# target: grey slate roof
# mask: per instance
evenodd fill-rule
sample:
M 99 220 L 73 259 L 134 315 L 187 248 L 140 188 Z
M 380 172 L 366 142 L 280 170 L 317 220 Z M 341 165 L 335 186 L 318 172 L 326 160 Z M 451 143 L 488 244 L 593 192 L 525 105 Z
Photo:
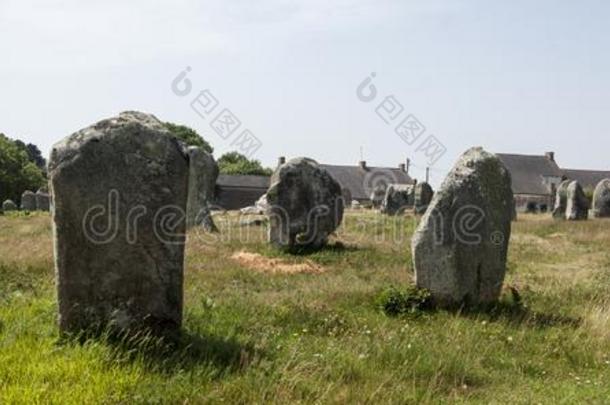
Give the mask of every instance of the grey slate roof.
M 554 161 L 543 155 L 496 154 L 505 165 L 510 172 L 512 177 L 512 186 L 514 194 L 549 195 L 550 191 L 543 181 L 544 177 L 563 177 L 563 172 Z
M 373 186 L 381 182 L 388 184 L 412 184 L 413 180 L 407 173 L 398 168 L 368 167 L 364 169 L 359 166 L 346 166 L 321 164 L 320 166 L 328 171 L 340 184 L 344 188 L 348 188 L 351 192 L 353 200 L 369 200 Z
M 257 188 L 268 189 L 270 184 L 270 177 L 266 176 L 248 175 L 237 175 L 219 174 L 216 184 L 220 187 L 251 188 Z
M 234 175 L 220 174 L 217 180 L 216 189 L 215 201 L 214 205 L 227 210 L 235 210 L 254 205 L 257 200 L 267 191 L 270 183 L 270 178 L 266 176 L 244 175 Z
M 330 165 L 321 164 L 320 166 L 328 171 L 340 184 L 344 188 L 348 188 L 351 192 L 352 198 L 356 200 L 368 200 L 373 186 L 380 183 L 393 184 L 410 184 L 414 183 L 409 174 L 398 168 L 368 167 L 364 170 L 359 166 L 352 166 Z M 251 190 L 263 190 L 263 194 L 267 190 L 270 184 L 270 177 L 265 176 L 235 175 L 220 174 L 217 180 L 217 188 L 221 191 L 226 191 L 230 189 Z
M 584 170 L 566 169 L 562 169 L 563 173 L 568 179 L 575 180 L 579 182 L 583 188 L 595 188 L 601 180 L 610 179 L 610 171 L 602 171 Z

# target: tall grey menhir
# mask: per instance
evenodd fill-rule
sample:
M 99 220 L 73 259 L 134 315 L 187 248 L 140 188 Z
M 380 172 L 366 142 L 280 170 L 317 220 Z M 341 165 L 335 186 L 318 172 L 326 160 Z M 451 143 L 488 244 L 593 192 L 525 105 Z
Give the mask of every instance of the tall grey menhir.
M 116 117 L 101 121 L 66 138 L 53 147 L 49 165 L 51 193 L 54 200 L 54 242 L 59 308 L 59 323 L 61 332 L 97 331 L 109 327 L 113 330 L 128 331 L 145 329 L 160 334 L 173 333 L 179 330 L 182 321 L 184 241 L 189 166 L 185 146 L 173 137 L 155 116 L 137 112 L 125 112 Z
M 472 148 L 462 155 L 433 198 L 413 238 L 412 245 L 416 282 L 417 286 L 429 290 L 435 302 L 441 306 L 477 305 L 495 301 L 500 295 L 506 271 L 507 254 L 513 213 L 513 196 L 510 174 L 498 157 L 479 148 Z

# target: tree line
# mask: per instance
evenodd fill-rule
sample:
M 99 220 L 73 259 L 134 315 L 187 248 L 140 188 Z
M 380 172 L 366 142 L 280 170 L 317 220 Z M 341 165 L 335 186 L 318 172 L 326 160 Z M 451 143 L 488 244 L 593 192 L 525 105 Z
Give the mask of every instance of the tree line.
M 228 152 L 219 157 L 217 161 L 220 173 L 224 174 L 245 175 L 262 175 L 271 176 L 273 169 L 263 167 L 259 160 L 250 159 L 242 154 L 235 152 Z M 186 126 L 167 122 L 165 126 L 174 136 L 190 146 L 196 146 L 200 147 L 208 153 L 213 154 L 214 149 L 207 141 L 194 130 Z
M 22 193 L 27 190 L 35 191 L 46 185 L 46 162 L 40 150 L 36 145 L 29 143 L 27 144 L 18 139 L 12 139 L 0 132 L 0 202 L 10 199 L 19 204 Z
M 46 186 L 47 182 L 46 167 L 46 161 L 38 147 L 31 143 L 26 143 L 19 139 L 13 139 L 0 132 L 0 204 L 4 201 L 9 199 L 19 204 L 22 193 L 27 190 L 35 191 Z M 264 167 L 258 160 L 251 159 L 237 152 L 228 152 L 219 157 L 217 161 L 220 173 L 227 174 L 258 175 L 271 175 L 272 169 Z M 186 126 L 167 122 L 165 126 L 174 136 L 190 146 L 197 146 L 212 154 L 214 150 L 210 143 L 206 140 L 193 129 Z

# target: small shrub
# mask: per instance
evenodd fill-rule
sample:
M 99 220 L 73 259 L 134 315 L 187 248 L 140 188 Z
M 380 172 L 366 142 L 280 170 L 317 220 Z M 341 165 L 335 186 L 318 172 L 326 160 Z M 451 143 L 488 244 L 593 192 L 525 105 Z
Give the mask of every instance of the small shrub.
M 377 298 L 377 305 L 387 316 L 397 316 L 411 314 L 416 314 L 433 308 L 430 291 L 412 286 L 403 290 L 393 287 L 384 290 Z

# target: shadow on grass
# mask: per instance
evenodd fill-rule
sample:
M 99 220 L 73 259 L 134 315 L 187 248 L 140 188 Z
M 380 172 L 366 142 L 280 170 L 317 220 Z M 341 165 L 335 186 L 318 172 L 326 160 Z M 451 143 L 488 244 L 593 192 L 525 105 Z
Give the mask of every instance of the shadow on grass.
M 343 243 L 338 241 L 332 244 L 327 244 L 320 248 L 302 247 L 296 247 L 289 249 L 281 250 L 281 252 L 295 256 L 305 256 L 331 254 L 340 254 L 356 252 L 363 250 L 363 249 L 353 245 L 346 245 Z
M 432 315 L 441 311 L 445 311 L 457 315 L 472 319 L 481 320 L 481 317 L 487 317 L 490 322 L 506 322 L 513 325 L 520 325 L 537 328 L 545 328 L 563 326 L 575 328 L 579 327 L 582 323 L 582 319 L 557 314 L 553 314 L 533 311 L 526 307 L 522 306 L 516 306 L 511 303 L 498 303 L 493 305 L 485 306 L 453 308 L 437 308 L 433 306 L 425 309 L 415 309 L 408 313 L 404 313 L 399 315 L 406 315 L 417 316 L 427 314 Z
M 504 321 L 514 325 L 521 325 L 540 328 L 563 326 L 575 328 L 582 324 L 582 319 L 556 314 L 552 314 L 533 311 L 523 304 L 520 294 L 515 288 L 509 288 L 510 293 L 503 296 L 501 300 L 492 304 L 470 305 L 466 302 L 450 307 L 438 307 L 429 291 L 412 286 L 407 288 L 399 288 L 391 287 L 379 294 L 376 300 L 376 306 L 389 316 L 420 316 L 426 314 L 433 314 L 443 310 L 456 315 L 479 320 L 483 317 L 488 318 L 490 322 Z
M 563 326 L 575 328 L 582 324 L 582 319 L 570 317 L 558 314 L 546 313 L 531 310 L 524 304 L 518 289 L 509 285 L 503 295 L 498 302 L 491 304 L 463 308 L 461 311 L 465 316 L 478 317 L 482 315 L 488 316 L 491 322 L 500 321 L 505 321 L 515 325 L 522 325 L 540 328 Z
M 78 337 L 62 339 L 59 343 L 77 344 L 85 346 L 90 345 L 101 345 L 109 347 L 111 351 L 107 359 L 110 363 L 117 364 L 140 363 L 149 371 L 161 373 L 170 373 L 188 371 L 200 366 L 210 368 L 213 375 L 218 376 L 243 371 L 262 357 L 263 353 L 249 344 L 243 344 L 233 337 L 222 337 L 183 331 L 178 335 L 168 338 L 160 337 L 147 333 L 138 333 L 132 334 L 107 332 L 98 337 Z
M 472 307 L 466 307 L 456 311 L 467 317 L 480 319 L 481 316 L 487 316 L 491 322 L 505 321 L 514 325 L 522 325 L 541 328 L 564 326 L 575 328 L 582 324 L 582 319 L 557 314 L 545 313 L 532 310 L 525 306 L 511 302 L 506 302 L 502 301 L 491 305 Z

